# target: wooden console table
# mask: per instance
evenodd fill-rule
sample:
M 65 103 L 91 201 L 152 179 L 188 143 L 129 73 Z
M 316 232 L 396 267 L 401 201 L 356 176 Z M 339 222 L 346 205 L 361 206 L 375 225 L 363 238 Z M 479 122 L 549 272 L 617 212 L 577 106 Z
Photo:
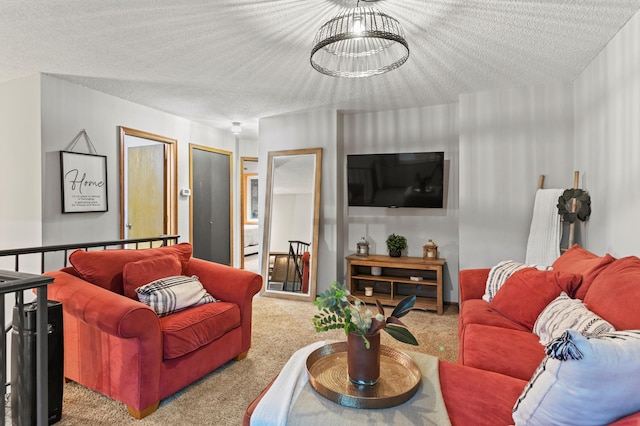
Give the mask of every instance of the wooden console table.
M 443 313 L 442 276 L 445 259 L 425 259 L 421 257 L 393 257 L 382 255 L 359 256 L 354 254 L 346 257 L 347 263 L 347 287 L 352 294 L 367 303 L 375 303 L 376 298 L 383 305 L 394 306 L 401 300 L 407 296 L 416 295 L 416 302 L 414 306 L 437 311 L 438 315 Z M 372 267 L 381 267 L 381 275 L 372 275 Z M 373 296 L 365 296 L 365 287 L 373 287 Z

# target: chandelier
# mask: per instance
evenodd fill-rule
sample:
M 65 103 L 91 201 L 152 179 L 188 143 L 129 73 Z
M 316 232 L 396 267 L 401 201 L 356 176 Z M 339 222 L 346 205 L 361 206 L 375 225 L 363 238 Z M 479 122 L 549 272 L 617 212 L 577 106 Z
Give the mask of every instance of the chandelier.
M 404 31 L 398 21 L 392 17 L 371 7 L 360 7 L 358 0 L 356 7 L 348 10 L 336 16 L 321 26 L 315 37 L 310 59 L 312 67 L 323 74 L 341 77 L 366 77 L 385 73 L 401 66 L 409 58 L 409 47 L 404 35 Z

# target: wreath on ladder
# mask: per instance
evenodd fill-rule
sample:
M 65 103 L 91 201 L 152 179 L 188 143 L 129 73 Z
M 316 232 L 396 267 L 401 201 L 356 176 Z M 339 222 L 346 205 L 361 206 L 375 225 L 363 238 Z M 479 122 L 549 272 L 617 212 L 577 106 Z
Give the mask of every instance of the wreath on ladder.
M 586 221 L 591 213 L 591 200 L 589 194 L 585 191 L 581 189 L 566 189 L 560 197 L 559 197 L 557 206 L 559 214 L 565 222 L 574 223 L 577 219 L 581 221 Z M 576 212 L 571 212 L 574 199 L 576 202 Z

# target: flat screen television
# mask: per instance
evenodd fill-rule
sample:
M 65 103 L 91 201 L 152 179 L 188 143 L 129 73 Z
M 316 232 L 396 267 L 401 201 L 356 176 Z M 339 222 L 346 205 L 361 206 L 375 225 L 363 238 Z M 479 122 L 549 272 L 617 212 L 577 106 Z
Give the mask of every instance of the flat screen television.
M 444 152 L 418 152 L 416 153 L 371 154 L 347 155 L 347 162 L 348 206 L 353 207 L 406 207 L 429 208 L 443 208 L 444 194 L 443 182 L 444 174 Z

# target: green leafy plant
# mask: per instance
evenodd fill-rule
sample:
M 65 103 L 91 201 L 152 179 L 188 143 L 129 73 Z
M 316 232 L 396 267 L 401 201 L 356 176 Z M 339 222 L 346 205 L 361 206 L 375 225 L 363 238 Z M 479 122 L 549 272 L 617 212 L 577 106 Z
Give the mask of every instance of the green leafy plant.
M 346 335 L 352 332 L 361 335 L 365 341 L 365 345 L 369 349 L 369 341 L 365 336 L 383 330 L 398 341 L 417 346 L 418 342 L 406 326 L 399 320 L 414 309 L 424 311 L 424 309 L 414 307 L 416 296 L 408 296 L 398 303 L 390 316 L 385 318 L 383 307 L 377 299 L 376 302 L 378 313 L 376 314 L 361 300 L 351 295 L 348 289 L 341 283 L 333 282 L 329 289 L 317 297 L 314 303 L 321 312 L 312 317 L 316 332 L 322 332 L 334 329 L 343 329 Z
M 407 241 L 405 237 L 400 235 L 393 233 L 387 237 L 386 242 L 387 247 L 390 254 L 393 252 L 399 253 L 403 250 L 407 248 Z

